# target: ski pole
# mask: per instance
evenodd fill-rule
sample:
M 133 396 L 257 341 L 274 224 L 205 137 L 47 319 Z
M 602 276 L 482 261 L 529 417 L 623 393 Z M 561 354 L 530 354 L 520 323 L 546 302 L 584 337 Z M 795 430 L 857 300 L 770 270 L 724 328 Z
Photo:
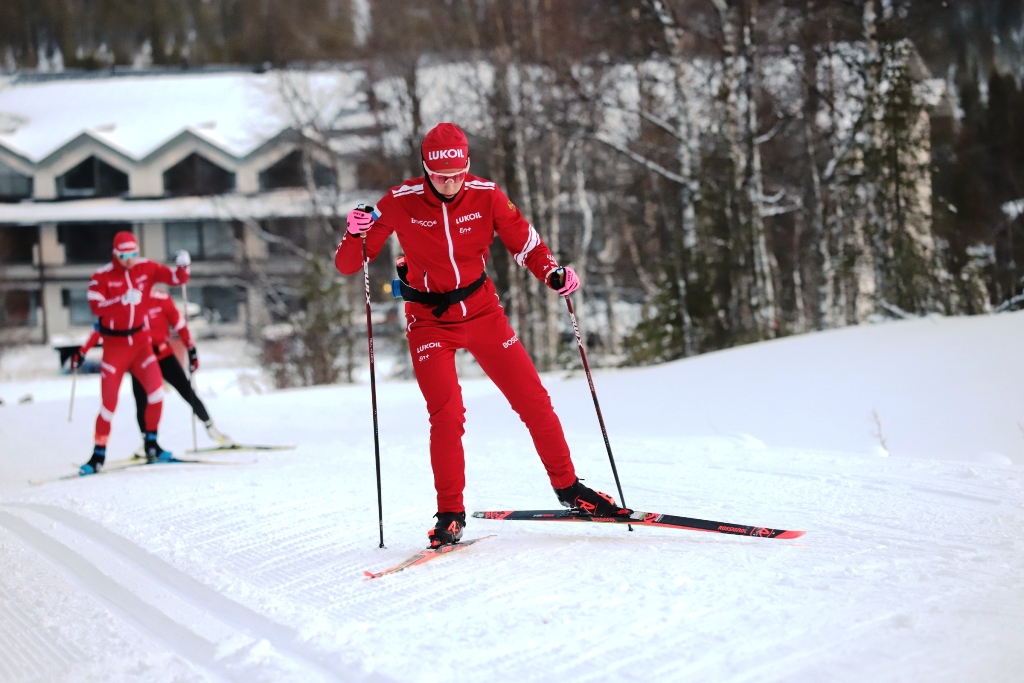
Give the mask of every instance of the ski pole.
M 187 285 L 182 284 L 182 295 L 184 310 L 184 317 L 186 328 L 189 321 L 189 304 L 187 294 Z M 191 428 L 193 440 L 193 452 L 198 450 L 197 440 L 196 417 L 195 410 L 193 407 L 191 417 Z M 191 368 L 191 363 L 187 363 L 188 371 L 188 377 L 191 389 L 194 395 L 196 392 L 194 374 Z
M 73 376 L 69 408 L 68 421 L 69 423 L 72 422 L 72 418 L 75 395 L 77 376 L 77 367 L 75 367 L 72 360 L 72 368 Z
M 361 237 L 364 281 L 364 290 L 368 346 L 373 422 L 377 490 L 379 519 L 380 541 L 379 547 L 384 549 L 381 473 L 377 405 L 375 382 L 375 365 L 370 300 L 370 284 L 368 267 L 369 261 L 367 252 L 366 233 L 364 232 Z M 376 214 L 374 208 L 359 204 L 357 208 L 367 213 Z
M 588 381 L 611 467 L 622 507 L 627 507 L 624 497 L 606 428 L 598 399 L 581 334 L 574 311 L 573 305 L 570 296 L 566 294 L 565 299 L 575 335 L 582 362 Z M 633 531 L 632 525 L 628 524 L 629 531 Z

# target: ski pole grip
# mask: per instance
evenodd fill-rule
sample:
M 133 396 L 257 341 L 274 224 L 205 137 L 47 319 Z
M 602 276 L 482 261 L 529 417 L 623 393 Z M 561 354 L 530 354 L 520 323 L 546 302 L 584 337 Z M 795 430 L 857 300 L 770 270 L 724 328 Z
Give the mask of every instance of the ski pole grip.
M 355 208 L 359 211 L 370 214 L 373 220 L 375 221 L 379 219 L 381 214 L 378 212 L 374 206 L 368 205 L 363 203 L 359 203 Z

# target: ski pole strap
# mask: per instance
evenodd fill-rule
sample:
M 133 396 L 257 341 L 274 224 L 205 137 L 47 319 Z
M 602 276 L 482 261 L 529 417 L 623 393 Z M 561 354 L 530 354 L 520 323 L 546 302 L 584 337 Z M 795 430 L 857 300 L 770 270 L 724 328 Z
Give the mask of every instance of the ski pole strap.
M 423 292 L 412 287 L 402 280 L 393 280 L 392 285 L 392 295 L 399 293 L 404 300 L 436 307 L 432 311 L 433 316 L 440 318 L 447 311 L 450 306 L 464 301 L 483 285 L 487 278 L 486 271 L 475 281 L 468 286 L 456 289 L 446 293 Z
M 104 336 L 123 337 L 129 337 L 143 330 L 143 326 L 140 326 L 126 330 L 116 330 L 107 328 L 100 326 L 99 328 L 100 334 Z

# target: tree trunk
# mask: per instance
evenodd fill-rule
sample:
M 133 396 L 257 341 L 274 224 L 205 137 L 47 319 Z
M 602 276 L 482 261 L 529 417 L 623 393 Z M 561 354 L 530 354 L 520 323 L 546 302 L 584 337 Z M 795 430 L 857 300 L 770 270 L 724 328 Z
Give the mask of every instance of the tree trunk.
M 749 171 L 746 175 L 747 200 L 749 205 L 750 230 L 753 243 L 755 273 L 755 319 L 763 339 L 776 336 L 778 325 L 773 269 L 773 258 L 769 250 L 762 212 L 764 207 L 764 187 L 760 146 L 757 141 L 759 126 L 756 95 L 758 72 L 753 35 L 756 25 L 758 6 L 757 0 L 748 0 L 746 20 L 743 27 L 743 38 L 745 69 L 746 128 L 745 133 L 750 163 Z
M 589 255 L 594 233 L 594 212 L 587 193 L 581 161 L 577 158 L 575 180 L 575 192 L 580 212 L 582 217 L 583 231 L 581 238 L 579 255 L 577 261 L 577 273 L 580 279 L 581 286 L 576 295 L 576 314 L 581 336 L 586 346 L 587 337 L 585 323 L 586 319 L 584 286 L 589 268 Z
M 689 311 L 688 299 L 689 283 L 697 279 L 692 267 L 693 252 L 697 247 L 695 199 L 699 190 L 695 165 L 696 152 L 698 145 L 696 131 L 689 114 L 687 98 L 686 66 L 687 62 L 682 43 L 683 31 L 670 8 L 660 0 L 652 0 L 651 5 L 662 27 L 675 77 L 677 141 L 676 152 L 679 174 L 687 181 L 680 186 L 680 221 L 682 236 L 681 244 L 675 246 L 676 258 L 676 282 L 679 293 L 679 310 L 683 328 L 684 344 L 684 356 L 690 357 L 696 353 L 692 318 Z

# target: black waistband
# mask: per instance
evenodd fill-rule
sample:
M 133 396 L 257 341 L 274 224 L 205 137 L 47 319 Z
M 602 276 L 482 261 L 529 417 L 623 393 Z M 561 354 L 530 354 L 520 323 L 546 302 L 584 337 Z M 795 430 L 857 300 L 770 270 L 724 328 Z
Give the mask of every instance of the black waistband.
M 123 337 L 129 337 L 143 330 L 143 326 L 139 326 L 128 330 L 114 330 L 100 326 L 99 329 L 100 334 L 104 336 Z
M 487 279 L 486 271 L 475 281 L 469 285 L 446 293 L 423 292 L 413 288 L 403 281 L 399 280 L 399 284 L 401 295 L 404 300 L 436 307 L 431 312 L 436 317 L 441 317 L 450 306 L 465 300 L 484 284 Z

